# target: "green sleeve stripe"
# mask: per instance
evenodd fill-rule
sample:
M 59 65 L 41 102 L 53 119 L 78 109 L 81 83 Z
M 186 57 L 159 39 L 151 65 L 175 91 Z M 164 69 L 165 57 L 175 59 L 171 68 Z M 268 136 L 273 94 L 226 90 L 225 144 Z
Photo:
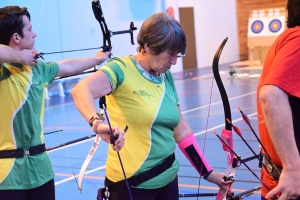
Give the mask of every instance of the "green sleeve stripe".
M 110 80 L 112 88 L 112 91 L 116 90 L 124 81 L 124 73 L 122 68 L 121 67 L 125 68 L 125 65 L 121 65 L 124 63 L 116 62 L 110 62 L 106 64 L 108 65 L 101 67 L 100 70 L 101 71 L 102 71 L 107 75 Z

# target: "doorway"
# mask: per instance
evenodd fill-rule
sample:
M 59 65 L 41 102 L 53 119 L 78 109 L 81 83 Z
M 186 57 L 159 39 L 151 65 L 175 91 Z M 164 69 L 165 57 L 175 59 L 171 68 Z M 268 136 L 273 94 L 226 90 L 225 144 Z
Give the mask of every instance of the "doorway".
M 186 57 L 183 57 L 183 70 L 186 70 L 197 69 L 197 60 L 195 35 L 194 18 L 194 11 L 193 7 L 186 7 L 184 8 L 179 8 L 179 13 L 180 23 L 184 30 L 187 38 L 187 42 Z

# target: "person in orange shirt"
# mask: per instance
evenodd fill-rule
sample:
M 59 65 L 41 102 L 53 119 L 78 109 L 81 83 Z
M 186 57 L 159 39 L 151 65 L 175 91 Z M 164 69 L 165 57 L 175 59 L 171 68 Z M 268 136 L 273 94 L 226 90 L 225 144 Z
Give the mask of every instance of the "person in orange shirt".
M 300 159 L 299 155 L 300 145 L 300 52 L 300 0 L 288 0 L 287 5 L 288 16 L 287 25 L 288 29 L 279 36 L 271 47 L 267 55 L 265 60 L 262 74 L 258 84 L 257 93 L 257 104 L 259 131 L 262 143 L 267 152 L 262 152 L 266 155 L 268 153 L 271 159 L 278 169 L 278 174 L 275 166 L 271 164 L 270 160 L 265 155 L 265 163 L 269 170 L 262 169 L 261 180 L 269 187 L 271 191 L 262 185 L 262 200 L 271 199 L 272 196 L 279 195 L 279 200 L 292 199 L 299 199 L 300 193 Z

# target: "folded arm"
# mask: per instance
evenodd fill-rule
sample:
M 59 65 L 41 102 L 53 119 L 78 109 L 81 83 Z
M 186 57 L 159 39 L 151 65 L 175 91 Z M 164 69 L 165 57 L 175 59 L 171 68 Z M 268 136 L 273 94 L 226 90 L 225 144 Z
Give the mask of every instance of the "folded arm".
M 264 85 L 260 90 L 259 94 L 259 98 L 261 105 L 266 126 L 277 153 L 281 161 L 283 166 L 283 170 L 281 174 L 278 186 L 268 193 L 267 198 L 271 197 L 278 192 L 282 193 L 280 199 L 284 199 L 289 198 L 293 196 L 296 197 L 300 195 L 300 175 L 299 171 L 300 167 L 300 159 L 298 150 L 296 144 L 294 134 L 292 114 L 291 108 L 289 102 L 289 95 L 278 87 L 273 85 Z
M 18 63 L 26 65 L 33 65 L 36 63 L 37 59 L 33 58 L 35 57 L 35 54 L 32 53 L 36 51 L 34 49 L 28 50 L 29 49 L 20 50 L 16 50 L 6 45 L 1 45 L 0 43 L 0 63 L 10 62 L 13 63 Z

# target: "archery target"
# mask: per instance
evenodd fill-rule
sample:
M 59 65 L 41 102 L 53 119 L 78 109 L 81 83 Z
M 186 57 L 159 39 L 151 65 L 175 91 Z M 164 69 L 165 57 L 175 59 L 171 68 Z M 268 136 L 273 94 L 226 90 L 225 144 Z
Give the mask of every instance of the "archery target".
M 274 33 L 278 32 L 282 28 L 282 24 L 280 20 L 276 19 L 273 19 L 269 24 L 269 30 Z
M 265 26 L 268 26 L 269 22 L 268 17 L 256 17 L 254 18 L 249 18 L 248 23 L 248 37 L 257 37 L 266 36 L 268 31 Z
M 264 25 L 262 21 L 258 20 L 257 20 L 253 22 L 251 26 L 251 31 L 256 34 L 260 33 L 260 31 L 261 33 L 264 27 Z
M 268 17 L 270 16 L 266 17 L 261 17 L 249 18 L 248 23 L 248 37 L 254 37 L 277 36 L 281 34 L 284 31 L 285 27 L 284 25 L 285 21 L 285 16 Z

